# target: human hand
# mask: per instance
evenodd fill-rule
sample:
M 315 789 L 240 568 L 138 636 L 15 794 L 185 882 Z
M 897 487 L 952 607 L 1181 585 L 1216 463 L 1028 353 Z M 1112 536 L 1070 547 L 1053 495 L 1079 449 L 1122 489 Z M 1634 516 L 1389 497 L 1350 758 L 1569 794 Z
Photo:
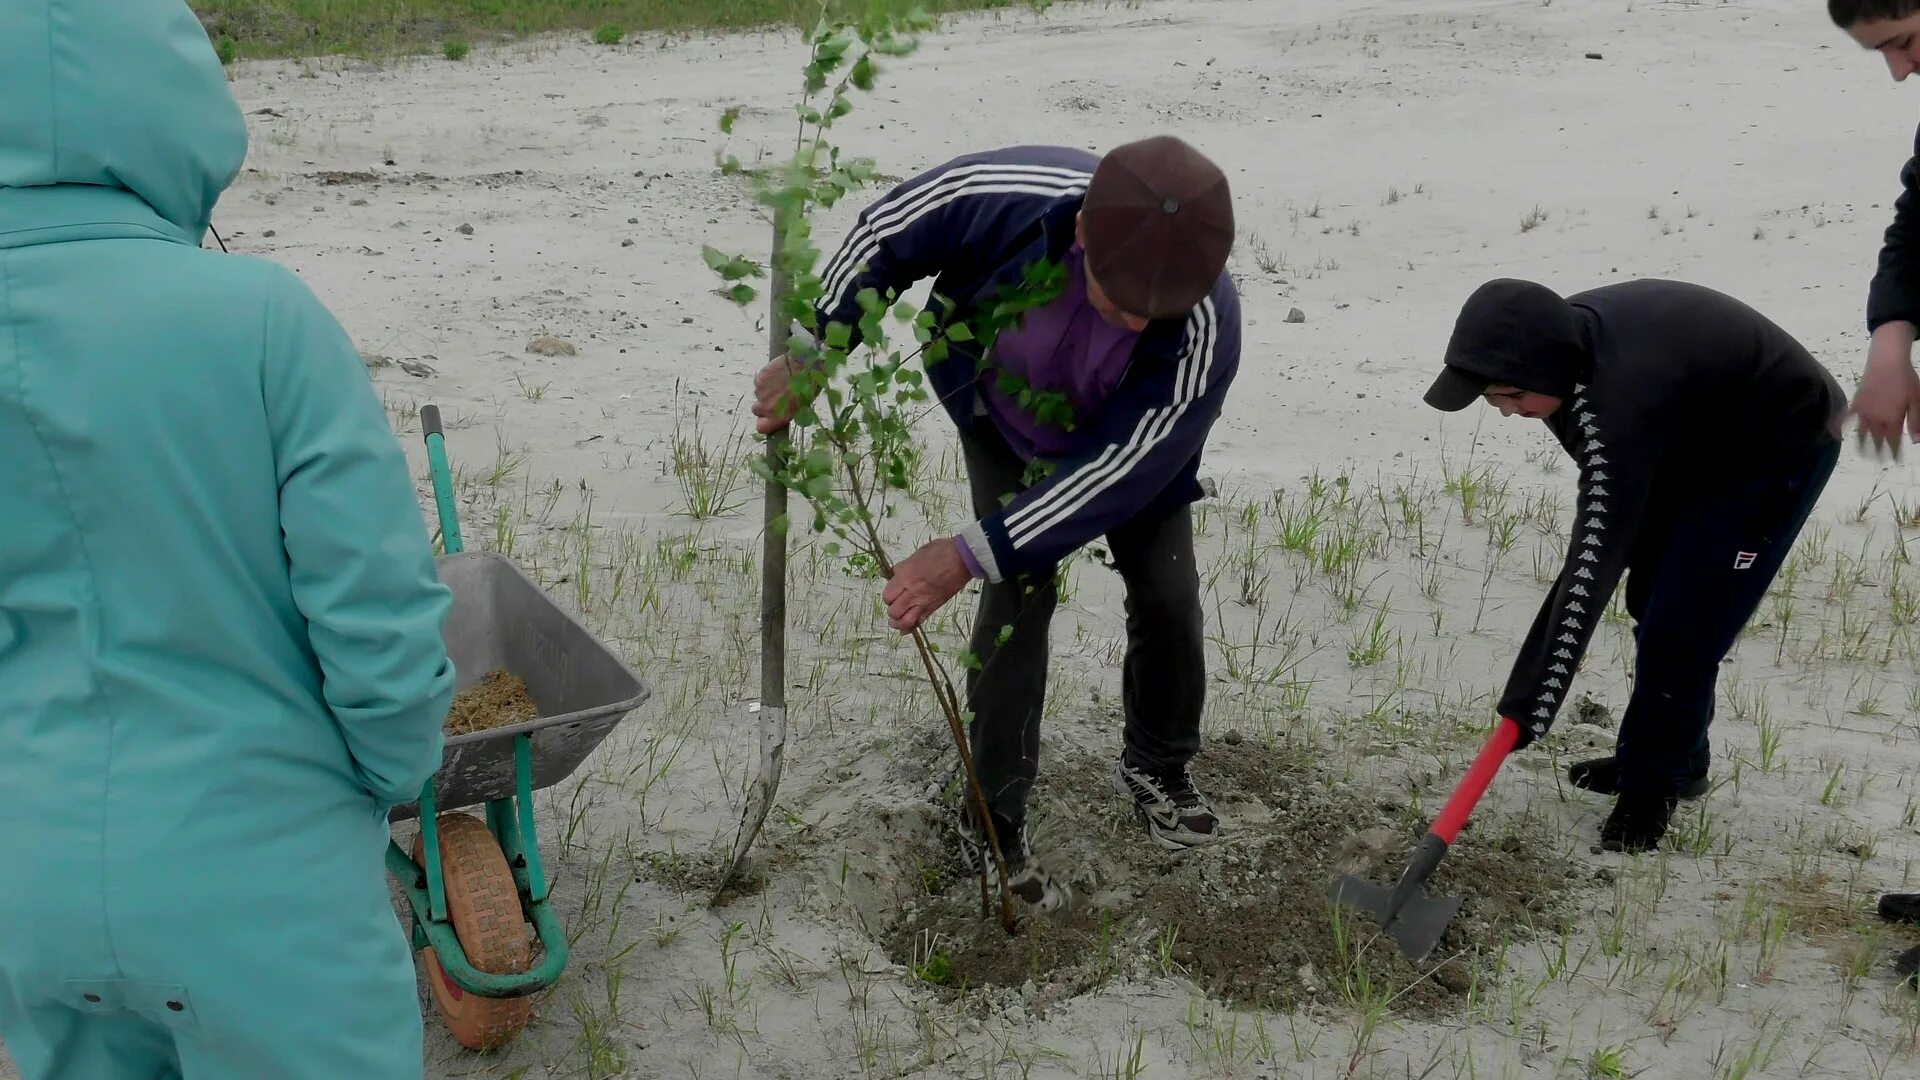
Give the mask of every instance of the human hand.
M 751 410 L 756 419 L 756 431 L 761 434 L 769 434 L 786 426 L 800 406 L 813 395 L 809 392 L 804 400 L 792 390 L 791 381 L 797 366 L 790 357 L 783 356 L 768 363 L 754 377 L 755 400 Z
M 1866 370 L 1846 415 L 1858 419 L 1857 433 L 1860 446 L 1864 451 L 1868 438 L 1872 439 L 1875 455 L 1890 451 L 1896 461 L 1900 456 L 1903 431 L 1920 443 L 1920 374 L 1916 374 L 1911 357 L 1915 333 L 1915 324 L 1898 320 L 1880 325 L 1872 336 Z
M 894 567 L 893 574 L 883 593 L 883 601 L 888 607 L 889 626 L 899 632 L 910 633 L 962 590 L 973 578 L 951 537 L 927 543 Z

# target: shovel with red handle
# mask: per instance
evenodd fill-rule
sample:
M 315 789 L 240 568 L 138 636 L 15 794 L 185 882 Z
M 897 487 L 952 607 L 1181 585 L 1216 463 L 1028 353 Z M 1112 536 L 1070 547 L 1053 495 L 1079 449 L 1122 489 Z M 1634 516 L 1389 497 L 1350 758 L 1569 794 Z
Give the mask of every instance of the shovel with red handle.
M 1428 831 L 1414 851 L 1398 883 L 1390 890 L 1349 874 L 1338 879 L 1329 890 L 1335 902 L 1347 904 L 1374 917 L 1408 957 L 1417 962 L 1425 959 L 1439 942 L 1461 904 L 1460 896 L 1428 896 L 1424 887 L 1521 734 L 1520 726 L 1513 719 L 1503 717 Z

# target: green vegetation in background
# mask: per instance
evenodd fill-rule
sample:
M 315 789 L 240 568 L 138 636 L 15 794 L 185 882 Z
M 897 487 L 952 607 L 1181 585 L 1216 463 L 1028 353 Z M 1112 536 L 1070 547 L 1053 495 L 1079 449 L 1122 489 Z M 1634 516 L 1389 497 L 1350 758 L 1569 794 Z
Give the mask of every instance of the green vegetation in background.
M 371 57 L 440 52 L 452 59 L 465 58 L 467 45 L 540 33 L 574 31 L 609 46 L 648 32 L 724 31 L 785 25 L 810 28 L 822 17 L 821 0 L 190 0 L 225 63 L 244 58 L 277 58 L 338 54 Z M 829 11 L 857 11 L 880 7 L 916 7 L 934 15 L 963 11 L 1037 7 L 1030 0 L 830 0 Z

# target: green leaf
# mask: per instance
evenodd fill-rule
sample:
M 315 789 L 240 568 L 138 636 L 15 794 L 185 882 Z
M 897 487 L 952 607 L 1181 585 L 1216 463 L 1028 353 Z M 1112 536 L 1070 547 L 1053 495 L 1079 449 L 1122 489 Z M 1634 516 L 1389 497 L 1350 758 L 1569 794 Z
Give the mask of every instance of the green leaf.
M 955 341 L 966 342 L 974 340 L 974 334 L 965 322 L 956 322 L 947 328 L 947 336 Z
M 870 54 L 863 54 L 855 63 L 848 77 L 849 83 L 859 89 L 865 91 L 869 91 L 873 88 L 876 69 Z
M 762 276 L 764 271 L 758 263 L 739 256 L 729 256 L 710 245 L 703 245 L 702 249 L 703 257 L 709 268 L 720 274 L 726 280 L 733 281 L 748 277 Z
M 724 111 L 719 122 L 719 130 L 725 134 L 731 134 L 735 123 L 741 112 L 740 106 L 733 106 Z
M 756 290 L 751 286 L 744 283 L 736 283 L 727 292 L 728 298 L 737 304 L 744 306 L 754 301 L 758 295 Z

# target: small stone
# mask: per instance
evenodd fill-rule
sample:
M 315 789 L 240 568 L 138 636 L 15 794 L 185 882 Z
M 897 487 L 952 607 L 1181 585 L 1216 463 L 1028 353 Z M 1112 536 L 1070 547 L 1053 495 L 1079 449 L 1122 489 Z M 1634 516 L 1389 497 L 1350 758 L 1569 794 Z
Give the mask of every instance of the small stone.
M 1243 741 L 1240 732 L 1236 730 L 1229 730 L 1223 734 L 1222 741 L 1228 745 L 1240 745 Z
M 571 343 L 563 339 L 554 337 L 542 337 L 534 340 L 527 346 L 526 351 L 533 354 L 550 357 L 559 356 L 577 356 L 577 348 Z
M 269 229 L 262 233 L 262 238 L 272 238 L 277 236 L 277 230 Z
M 639 224 L 639 219 L 636 217 L 630 217 L 627 223 L 636 225 Z
M 1289 311 L 1284 321 L 1291 324 L 1303 323 L 1307 320 L 1305 314 L 1299 307 L 1293 307 Z
M 368 201 L 365 199 L 355 199 L 348 204 L 353 207 L 363 207 L 368 205 Z
M 422 362 L 411 360 L 401 360 L 397 365 L 402 371 L 411 376 L 419 378 L 425 378 L 437 373 L 434 368 Z
M 1599 60 L 1603 59 L 1603 55 L 1599 52 L 1585 52 L 1585 58 L 1591 60 Z
M 464 223 L 457 227 L 455 231 L 460 234 L 469 236 L 473 235 L 475 230 L 472 225 Z
M 631 238 L 622 240 L 621 245 L 623 247 L 633 247 L 635 242 Z

